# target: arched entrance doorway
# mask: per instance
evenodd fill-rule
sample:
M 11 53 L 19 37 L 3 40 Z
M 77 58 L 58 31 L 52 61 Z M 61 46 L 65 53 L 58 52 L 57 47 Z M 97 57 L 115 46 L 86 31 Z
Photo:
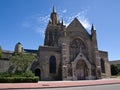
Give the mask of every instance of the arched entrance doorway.
M 38 76 L 40 81 L 41 79 L 41 73 L 40 69 L 36 69 L 35 72 L 35 76 Z
M 76 65 L 76 74 L 77 80 L 85 80 L 87 78 L 85 78 L 87 75 L 87 66 L 84 60 L 79 60 Z

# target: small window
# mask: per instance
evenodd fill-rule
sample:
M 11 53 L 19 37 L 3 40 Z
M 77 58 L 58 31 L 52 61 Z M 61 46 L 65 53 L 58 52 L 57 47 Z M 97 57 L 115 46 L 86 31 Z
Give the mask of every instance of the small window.
M 101 59 L 101 72 L 104 73 L 105 73 L 105 63 L 103 59 Z
M 51 30 L 49 33 L 49 41 L 51 42 L 53 40 L 53 36 Z
M 49 73 L 56 73 L 56 60 L 55 56 L 51 56 L 49 60 Z
M 55 28 L 54 35 L 54 39 L 57 39 L 58 37 L 58 32 Z

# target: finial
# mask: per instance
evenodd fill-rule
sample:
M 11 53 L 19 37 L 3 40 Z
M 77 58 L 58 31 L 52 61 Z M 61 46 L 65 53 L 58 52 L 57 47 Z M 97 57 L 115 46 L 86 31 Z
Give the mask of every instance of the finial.
M 53 13 L 55 13 L 55 6 L 53 4 Z
M 94 25 L 92 23 L 92 27 L 91 30 L 94 30 Z

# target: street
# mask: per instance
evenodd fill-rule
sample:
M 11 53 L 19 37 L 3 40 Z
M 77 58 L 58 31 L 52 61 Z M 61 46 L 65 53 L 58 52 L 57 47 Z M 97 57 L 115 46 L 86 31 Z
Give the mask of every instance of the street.
M 36 89 L 11 89 L 14 90 L 120 90 L 120 84 L 110 84 L 108 85 L 102 85 L 92 86 L 88 86 L 76 87 L 72 87 L 58 88 L 50 88 Z M 9 88 L 9 90 L 10 90 L 10 89 Z

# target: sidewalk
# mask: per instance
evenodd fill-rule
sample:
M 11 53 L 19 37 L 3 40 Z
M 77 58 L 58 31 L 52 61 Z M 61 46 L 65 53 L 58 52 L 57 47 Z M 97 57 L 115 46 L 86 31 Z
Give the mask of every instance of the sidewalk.
M 100 80 L 90 80 L 76 81 L 40 81 L 37 83 L 0 83 L 0 89 L 3 89 L 1 90 L 6 89 L 34 89 L 37 88 L 35 89 L 40 88 L 54 88 L 67 87 L 71 87 L 84 86 L 99 85 L 114 84 L 120 84 L 120 79 L 104 79 Z

